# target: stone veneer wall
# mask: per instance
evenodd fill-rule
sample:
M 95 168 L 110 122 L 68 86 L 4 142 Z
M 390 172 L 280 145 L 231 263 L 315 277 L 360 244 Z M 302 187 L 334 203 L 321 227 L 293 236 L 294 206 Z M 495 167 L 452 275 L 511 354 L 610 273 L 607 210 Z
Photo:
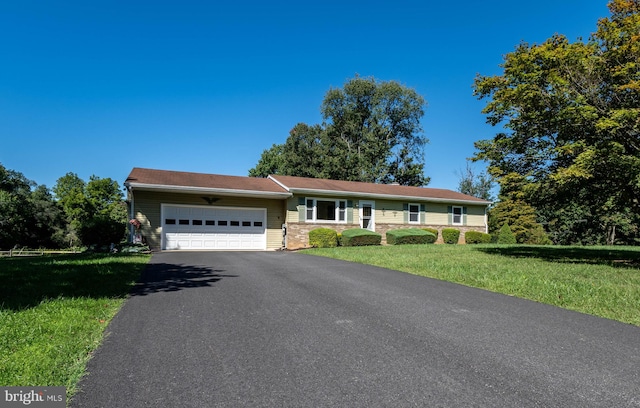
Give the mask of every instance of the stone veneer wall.
M 287 249 L 298 249 L 308 247 L 308 237 L 309 231 L 318 228 L 329 228 L 334 230 L 339 233 L 347 229 L 358 228 L 358 225 L 344 224 L 317 224 L 304 222 L 302 223 L 287 223 Z M 453 228 L 461 231 L 458 244 L 465 244 L 465 232 L 472 231 L 486 232 L 484 227 L 480 226 L 461 226 L 439 225 L 421 225 L 417 226 L 414 224 L 388 224 L 376 223 L 375 231 L 382 235 L 382 244 L 386 245 L 386 232 L 390 230 L 402 228 L 432 228 L 438 230 L 438 238 L 436 243 L 443 243 L 442 234 L 442 229 L 447 228 Z

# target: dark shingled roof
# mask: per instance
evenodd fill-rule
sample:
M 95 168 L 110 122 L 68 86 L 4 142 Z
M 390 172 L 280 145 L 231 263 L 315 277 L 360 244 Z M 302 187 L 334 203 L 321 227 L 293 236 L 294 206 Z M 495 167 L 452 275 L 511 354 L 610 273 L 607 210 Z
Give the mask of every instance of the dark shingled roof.
M 382 195 L 431 199 L 478 202 L 480 204 L 489 204 L 489 202 L 478 198 L 450 190 L 422 187 L 415 187 L 387 184 L 379 184 L 358 182 L 308 178 L 291 176 L 271 175 L 270 177 L 287 187 L 290 191 L 294 192 L 297 190 L 318 190 L 341 193 L 360 193 L 374 195 Z
M 461 201 L 483 205 L 487 205 L 491 202 L 450 190 L 421 187 L 411 187 L 407 186 L 309 178 L 290 176 L 272 175 L 267 178 L 246 177 L 149 169 L 135 167 L 131 172 L 125 183 L 136 188 L 169 188 L 178 190 L 182 187 L 186 190 L 207 189 L 236 190 L 246 192 L 273 193 L 284 195 L 288 193 L 313 193 L 318 194 L 329 193 L 348 195 L 400 197 L 442 201 Z
M 129 184 L 136 184 L 160 186 L 166 186 L 185 187 L 209 189 L 233 189 L 237 190 L 282 193 L 286 193 L 286 190 L 269 179 L 262 178 L 235 176 L 173 171 L 149 169 L 135 167 L 132 170 L 125 182 Z

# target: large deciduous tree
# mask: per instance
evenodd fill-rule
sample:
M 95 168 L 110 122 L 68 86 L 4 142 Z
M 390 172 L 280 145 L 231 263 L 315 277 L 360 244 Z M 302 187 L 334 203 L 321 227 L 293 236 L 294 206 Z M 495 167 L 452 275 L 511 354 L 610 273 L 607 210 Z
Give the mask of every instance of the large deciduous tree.
M 468 161 L 465 170 L 461 171 L 459 175 L 459 180 L 458 191 L 462 193 L 489 201 L 494 201 L 494 198 L 492 194 L 492 190 L 494 187 L 494 183 L 492 177 L 484 172 L 478 173 L 472 167 Z
M 596 243 L 633 242 L 637 238 L 640 216 L 640 0 L 611 0 L 608 6 L 612 16 L 598 20 L 597 31 L 586 41 L 569 42 L 563 35 L 555 35 L 540 45 L 523 43 L 505 57 L 502 76 L 477 76 L 474 85 L 475 95 L 489 101 L 483 111 L 491 125 L 501 125 L 505 129 L 492 139 L 476 142 L 476 158 L 488 161 L 490 173 L 500 182 L 515 174 L 526 180 L 525 200 L 535 208 L 538 216 L 547 226 L 552 238 L 559 243 Z
M 344 180 L 423 186 L 430 181 L 424 174 L 424 150 L 427 140 L 422 131 L 420 120 L 424 113 L 425 101 L 417 92 L 394 81 L 387 82 L 357 76 L 345 83 L 343 88 L 329 89 L 322 103 L 321 110 L 324 121 L 322 125 L 297 124 L 291 131 L 285 143 L 264 151 L 256 167 L 250 170 L 249 175 L 265 177 L 269 174 L 278 174 Z
M 58 179 L 53 191 L 67 218 L 66 240 L 71 243 L 79 239 L 84 245 L 106 245 L 110 243 L 119 243 L 125 234 L 127 214 L 122 192 L 117 182 L 109 178 L 100 178 L 96 176 L 91 176 L 90 181 L 86 182 L 74 173 L 69 173 Z
M 33 248 L 44 247 L 54 247 L 59 245 L 59 233 L 63 228 L 62 213 L 45 185 L 37 186 L 35 182 L 29 180 L 21 173 L 7 169 L 0 164 L 0 249 L 8 249 L 16 246 Z

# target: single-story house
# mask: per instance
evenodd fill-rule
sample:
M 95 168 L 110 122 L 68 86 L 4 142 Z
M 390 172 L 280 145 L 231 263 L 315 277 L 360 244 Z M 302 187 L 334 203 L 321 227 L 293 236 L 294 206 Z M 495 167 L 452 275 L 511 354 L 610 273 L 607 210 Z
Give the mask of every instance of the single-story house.
M 308 234 L 310 230 L 321 227 L 333 228 L 338 232 L 352 228 L 367 228 L 382 234 L 384 243 L 387 230 L 412 227 L 441 229 L 451 227 L 461 230 L 461 243 L 467 230 L 487 232 L 486 210 L 490 202 L 450 190 L 440 189 L 274 175 L 264 178 L 233 176 L 137 168 L 133 168 L 125 183 L 127 191 L 131 219 L 139 220 L 139 228 L 131 231 L 132 240 L 142 240 L 155 250 L 220 250 L 243 249 L 249 250 L 294 249 L 308 246 Z

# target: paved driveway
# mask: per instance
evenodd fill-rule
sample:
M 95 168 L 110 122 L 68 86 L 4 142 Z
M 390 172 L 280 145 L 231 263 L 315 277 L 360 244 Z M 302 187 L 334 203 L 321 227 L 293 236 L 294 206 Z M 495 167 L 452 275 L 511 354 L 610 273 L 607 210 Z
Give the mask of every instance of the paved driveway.
M 388 270 L 288 252 L 169 252 L 154 254 L 141 283 L 108 328 L 109 335 L 88 366 L 89 373 L 80 384 L 81 390 L 72 402 L 71 407 L 406 407 L 640 407 L 640 328 L 506 296 Z

